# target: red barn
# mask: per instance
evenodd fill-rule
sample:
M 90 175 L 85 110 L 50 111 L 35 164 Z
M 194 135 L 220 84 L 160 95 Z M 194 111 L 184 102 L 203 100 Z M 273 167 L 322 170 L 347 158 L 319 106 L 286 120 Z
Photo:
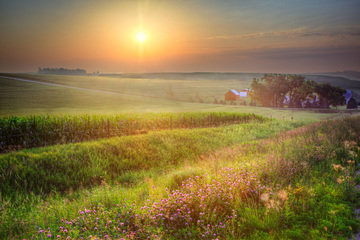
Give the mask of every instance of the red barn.
M 238 100 L 240 99 L 240 95 L 236 90 L 232 89 L 233 90 L 229 90 L 225 95 L 225 101 L 231 101 Z

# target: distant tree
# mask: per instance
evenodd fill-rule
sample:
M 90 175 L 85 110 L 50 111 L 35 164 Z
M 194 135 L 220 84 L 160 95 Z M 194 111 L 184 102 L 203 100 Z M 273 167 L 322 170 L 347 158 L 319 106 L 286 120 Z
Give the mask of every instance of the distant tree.
M 297 97 L 294 103 L 294 107 L 297 108 L 302 108 L 302 101 L 298 98 Z
M 346 90 L 341 88 L 337 86 L 334 86 L 332 90 L 330 99 L 329 100 L 329 104 L 335 107 L 344 105 L 346 104 L 346 100 L 344 96 L 346 92 Z
M 320 83 L 322 84 L 318 84 L 315 88 L 315 91 L 319 97 L 322 107 L 329 108 L 329 104 L 335 107 L 342 105 L 345 105 L 346 101 L 344 97 L 345 92 L 347 91 L 337 86 L 333 86 L 327 83 Z
M 262 106 L 267 106 L 267 107 L 271 106 L 276 107 L 281 102 L 283 102 L 289 90 L 289 84 L 287 78 L 286 80 L 286 75 L 278 74 L 265 74 L 263 78 L 259 79 L 254 78 L 251 84 L 251 88 L 253 91 L 251 95 L 250 94 L 251 99 L 262 104 Z
M 288 108 L 293 108 L 294 107 L 294 103 L 290 101 L 289 100 Z
M 278 105 L 279 108 L 284 108 L 284 102 L 280 102 Z
M 323 98 L 320 98 L 318 108 L 329 108 L 329 105 L 327 100 Z
M 214 104 L 218 104 L 218 100 L 216 98 L 214 101 Z
M 250 96 L 251 100 L 254 101 L 258 102 L 263 106 L 270 106 L 270 99 L 271 99 L 273 94 L 271 93 L 270 89 L 267 88 L 263 82 L 259 79 L 254 78 L 250 86 L 253 91 L 251 95 Z
M 312 106 L 312 104 L 309 99 L 305 102 L 305 106 L 303 107 L 307 108 L 311 108 Z
M 354 98 L 350 98 L 347 105 L 347 109 L 357 109 L 358 107 L 358 105 L 355 99 Z
M 251 89 L 253 90 L 249 95 L 251 101 L 259 102 L 262 106 L 271 107 L 269 106 L 277 107 L 281 107 L 286 97 L 290 98 L 289 99 L 288 107 L 291 108 L 293 107 L 298 108 L 302 108 L 302 103 L 308 99 L 311 99 L 315 102 L 317 95 L 319 98 L 319 107 L 328 108 L 330 104 L 335 107 L 345 104 L 345 100 L 344 95 L 346 91 L 339 87 L 333 86 L 327 83 L 323 83 L 319 84 L 311 80 L 305 80 L 304 76 L 296 75 L 268 74 L 265 74 L 263 78 L 259 79 L 254 78 L 251 84 Z M 306 107 L 310 107 L 310 102 L 308 102 Z
M 302 83 L 304 84 L 298 89 L 298 96 L 300 100 L 304 101 L 308 99 L 309 98 L 313 100 L 317 99 L 316 98 L 316 95 L 314 94 L 316 86 L 319 85 L 314 81 L 310 80 L 306 80 Z
M 305 79 L 303 76 L 297 75 L 288 75 L 287 78 L 289 82 L 289 94 L 288 92 L 289 98 L 289 108 L 294 106 L 295 100 L 300 97 L 300 90 L 305 81 Z

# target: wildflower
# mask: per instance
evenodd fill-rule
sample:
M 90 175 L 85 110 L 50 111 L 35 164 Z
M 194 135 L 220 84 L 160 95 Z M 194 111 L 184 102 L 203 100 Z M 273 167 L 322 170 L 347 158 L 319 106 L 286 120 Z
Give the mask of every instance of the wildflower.
M 269 200 L 270 194 L 266 193 L 262 194 L 260 197 L 261 201 L 266 202 Z
M 340 184 L 345 180 L 342 178 L 337 178 L 337 182 Z
M 278 194 L 279 198 L 283 201 L 286 201 L 288 198 L 286 190 L 281 190 Z
M 337 164 L 332 164 L 332 166 L 333 166 L 335 171 L 338 172 L 339 170 L 338 169 L 344 170 L 344 169 L 340 164 L 336 165 Z

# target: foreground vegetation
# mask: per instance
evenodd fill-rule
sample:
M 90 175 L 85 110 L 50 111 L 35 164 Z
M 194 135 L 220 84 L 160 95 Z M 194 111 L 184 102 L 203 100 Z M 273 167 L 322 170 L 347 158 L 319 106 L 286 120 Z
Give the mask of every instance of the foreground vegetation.
M 348 117 L 319 123 L 289 131 L 301 124 L 294 122 L 271 121 L 227 126 L 219 128 L 162 131 L 141 135 L 110 139 L 30 150 L 1 156 L 2 170 L 2 180 L 13 179 L 2 185 L 0 238 L 32 239 L 147 239 L 334 239 L 347 239 L 360 226 L 353 211 L 359 204 L 359 196 L 355 189 L 360 179 L 354 176 L 360 162 L 360 117 Z M 85 176 L 99 176 L 98 181 L 85 181 Z M 26 177 L 21 175 L 24 170 L 34 174 Z M 274 134 L 283 131 L 278 136 L 267 138 Z
M 159 130 L 181 128 L 190 128 L 211 127 L 223 125 L 236 124 L 255 120 L 260 121 L 264 121 L 263 117 L 252 114 L 246 114 L 222 112 L 207 112 L 201 113 L 158 113 L 136 114 L 92 115 L 77 115 L 55 116 L 46 115 L 44 116 L 8 117 L 0 118 L 0 153 L 23 148 L 30 148 L 75 142 L 87 141 L 100 138 L 108 138 L 116 136 L 143 134 L 151 130 Z

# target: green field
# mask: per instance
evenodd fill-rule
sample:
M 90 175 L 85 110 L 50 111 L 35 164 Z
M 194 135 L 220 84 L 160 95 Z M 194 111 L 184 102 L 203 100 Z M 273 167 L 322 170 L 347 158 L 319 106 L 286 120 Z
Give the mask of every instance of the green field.
M 360 181 L 355 172 L 360 161 L 360 117 L 348 117 L 300 128 L 304 123 L 293 121 L 269 120 L 262 123 L 253 122 L 213 128 L 152 131 L 144 135 L 121 137 L 21 151 L 0 155 L 1 200 L 0 239 L 79 239 L 83 238 L 98 239 L 145 239 L 177 239 L 186 237 L 192 239 L 301 239 L 346 239 L 360 227 L 353 209 L 359 206 L 359 194 L 355 187 Z
M 268 108 L 256 108 L 248 106 L 236 106 L 213 104 L 215 97 L 223 98 L 225 93 L 230 89 L 242 90 L 249 87 L 253 77 L 260 77 L 256 74 L 230 75 L 233 79 L 228 76 L 224 79 L 203 79 L 196 73 L 197 79 L 193 80 L 165 79 L 151 79 L 123 78 L 119 76 L 65 76 L 22 74 L 1 74 L 4 75 L 54 84 L 124 94 L 129 94 L 126 96 L 53 86 L 12 80 L 0 77 L 0 116 L 42 115 L 47 114 L 55 115 L 82 114 L 107 114 L 137 112 L 190 112 L 201 111 L 206 112 L 223 111 L 253 113 L 280 119 L 284 118 L 288 119 L 292 117 L 297 120 L 317 120 L 333 116 L 334 114 L 320 114 L 315 111 L 278 109 Z M 201 99 L 205 103 L 199 103 Z
M 360 228 L 360 222 L 354 211 L 360 207 L 360 195 L 356 188 L 360 183 L 359 171 L 360 157 L 360 119 L 358 111 L 295 110 L 212 104 L 214 96 L 222 96 L 231 88 L 240 89 L 249 87 L 251 74 L 227 74 L 195 73 L 189 76 L 185 74 L 149 74 L 147 79 L 138 79 L 133 76 L 55 76 L 20 74 L 9 74 L 16 77 L 55 84 L 125 94 L 121 95 L 10 80 L 0 77 L 0 132 L 21 149 L 24 141 L 24 147 L 43 146 L 0 154 L 0 239 L 267 239 L 350 239 Z M 44 147 L 43 141 L 47 139 L 54 138 L 54 145 Z M 9 137 L 24 133 L 26 140 Z

